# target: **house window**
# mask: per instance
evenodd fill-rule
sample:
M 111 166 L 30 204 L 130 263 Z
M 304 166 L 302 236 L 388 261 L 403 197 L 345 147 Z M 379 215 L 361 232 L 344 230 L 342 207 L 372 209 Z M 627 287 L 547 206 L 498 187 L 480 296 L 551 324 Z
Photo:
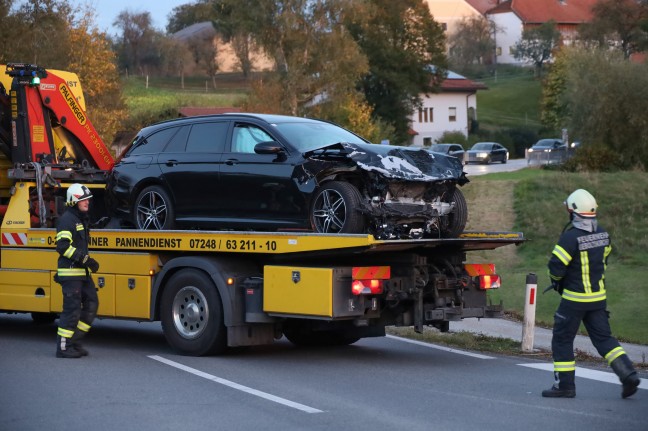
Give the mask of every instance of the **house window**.
M 419 123 L 425 123 L 432 122 L 433 120 L 433 108 L 419 108 Z
M 497 47 L 496 50 L 496 54 L 497 56 L 501 56 L 502 54 L 502 49 L 501 47 Z
M 451 122 L 455 122 L 456 120 L 456 107 L 450 107 L 449 110 L 449 121 Z
M 427 147 L 431 146 L 432 144 L 432 138 L 430 137 L 427 137 L 423 138 L 423 145 Z

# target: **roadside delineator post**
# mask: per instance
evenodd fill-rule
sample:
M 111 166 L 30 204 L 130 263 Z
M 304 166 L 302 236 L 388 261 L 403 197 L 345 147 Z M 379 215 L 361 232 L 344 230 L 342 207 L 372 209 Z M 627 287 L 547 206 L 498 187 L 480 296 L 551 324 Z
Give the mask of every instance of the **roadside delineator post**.
M 535 319 L 537 292 L 537 276 L 533 273 L 529 273 L 526 278 L 526 292 L 525 299 L 524 316 L 522 332 L 522 342 L 521 347 L 523 352 L 529 353 L 533 352 L 534 338 Z

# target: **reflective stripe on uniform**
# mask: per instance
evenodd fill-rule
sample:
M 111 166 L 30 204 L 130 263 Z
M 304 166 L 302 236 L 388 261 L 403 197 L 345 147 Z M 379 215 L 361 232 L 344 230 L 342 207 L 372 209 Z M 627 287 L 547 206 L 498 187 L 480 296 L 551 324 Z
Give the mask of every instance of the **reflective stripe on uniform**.
M 581 266 L 582 282 L 585 293 L 592 293 L 590 278 L 589 256 L 587 251 L 580 251 L 581 262 Z
M 558 282 L 563 278 L 562 276 L 558 276 L 551 274 L 551 273 L 549 270 L 548 272 L 550 279 L 551 279 Z
M 76 230 L 79 231 L 85 230 L 84 229 L 83 224 L 77 224 L 76 226 Z
M 61 231 L 57 233 L 56 237 L 56 241 L 58 241 L 62 239 L 67 239 L 71 241 L 72 241 L 72 235 L 70 231 Z
M 615 359 L 616 359 L 620 356 L 626 354 L 625 350 L 620 346 L 613 349 L 604 356 L 604 357 L 607 361 L 609 366 Z
M 57 335 L 62 336 L 60 337 L 70 338 L 73 336 L 74 332 L 70 330 L 65 329 L 60 327 L 58 327 Z
M 570 361 L 568 362 L 554 362 L 554 371 L 557 372 L 562 372 L 575 371 L 575 361 Z
M 566 266 L 569 265 L 569 264 L 572 259 L 571 255 L 564 249 L 558 245 L 555 245 L 554 249 L 552 253 L 554 255 Z
M 60 276 L 86 276 L 86 270 L 83 268 L 58 268 L 57 273 Z
M 562 298 L 572 301 L 577 302 L 592 302 L 601 301 L 606 299 L 606 292 L 604 289 L 598 292 L 590 292 L 588 293 L 576 292 L 565 289 L 562 294 Z
M 67 250 L 63 253 L 63 256 L 69 259 L 71 259 L 75 252 L 76 252 L 76 248 L 71 245 L 70 245 Z
M 80 330 L 84 332 L 88 332 L 91 327 L 91 326 L 81 321 L 79 321 L 77 327 Z

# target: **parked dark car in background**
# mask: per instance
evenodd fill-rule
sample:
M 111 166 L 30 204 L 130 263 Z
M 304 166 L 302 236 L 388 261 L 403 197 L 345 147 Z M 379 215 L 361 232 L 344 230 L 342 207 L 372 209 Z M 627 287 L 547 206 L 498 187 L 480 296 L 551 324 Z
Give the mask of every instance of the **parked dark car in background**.
M 509 156 L 509 152 L 505 147 L 498 143 L 492 142 L 478 142 L 471 147 L 466 153 L 465 158 L 466 163 L 482 163 L 489 164 L 495 162 L 507 163 Z
M 569 153 L 567 145 L 560 139 L 539 139 L 532 147 L 527 150 L 527 164 L 537 163 L 541 164 L 562 163 L 568 158 Z
M 429 151 L 445 154 L 456 157 L 463 161 L 464 157 L 465 150 L 460 144 L 448 143 L 440 143 L 438 144 L 434 144 L 429 147 Z
M 369 233 L 381 239 L 456 236 L 463 231 L 467 218 L 467 203 L 458 187 L 468 182 L 461 163 L 457 158 L 413 148 L 373 144 L 349 131 L 329 122 L 296 117 L 258 114 L 223 114 L 214 116 L 192 117 L 162 122 L 142 129 L 109 174 L 106 194 L 123 225 L 131 225 L 138 229 L 194 229 L 284 231 L 309 231 L 321 233 Z

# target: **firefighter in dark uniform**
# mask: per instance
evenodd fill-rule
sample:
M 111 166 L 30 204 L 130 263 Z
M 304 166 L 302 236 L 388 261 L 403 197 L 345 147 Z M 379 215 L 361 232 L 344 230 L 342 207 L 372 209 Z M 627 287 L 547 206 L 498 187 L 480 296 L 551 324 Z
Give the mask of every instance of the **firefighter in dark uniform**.
M 553 250 L 548 266 L 552 285 L 562 298 L 554 317 L 552 345 L 555 382 L 551 388 L 542 392 L 542 397 L 560 397 L 571 398 L 575 397 L 575 363 L 573 343 L 582 320 L 594 346 L 618 376 L 623 386 L 622 397 L 627 398 L 636 392 L 640 381 L 631 361 L 616 339 L 612 336 L 606 309 L 605 271 L 609 254 L 612 249 L 608 232 L 599 226 L 596 218 L 597 204 L 595 198 L 586 190 L 578 189 L 569 196 L 565 203 L 570 216 L 570 222 L 565 228 Z
M 59 324 L 57 334 L 57 341 L 56 358 L 78 358 L 89 354 L 80 344 L 80 340 L 89 330 L 97 312 L 98 306 L 98 297 L 90 272 L 98 272 L 99 264 L 88 255 L 89 232 L 88 221 L 89 223 L 88 210 L 92 194 L 86 186 L 79 184 L 72 184 L 67 191 L 66 205 L 69 207 L 57 221 L 56 249 L 59 254 L 56 281 L 61 284 L 63 296 L 63 309 L 59 319 Z

